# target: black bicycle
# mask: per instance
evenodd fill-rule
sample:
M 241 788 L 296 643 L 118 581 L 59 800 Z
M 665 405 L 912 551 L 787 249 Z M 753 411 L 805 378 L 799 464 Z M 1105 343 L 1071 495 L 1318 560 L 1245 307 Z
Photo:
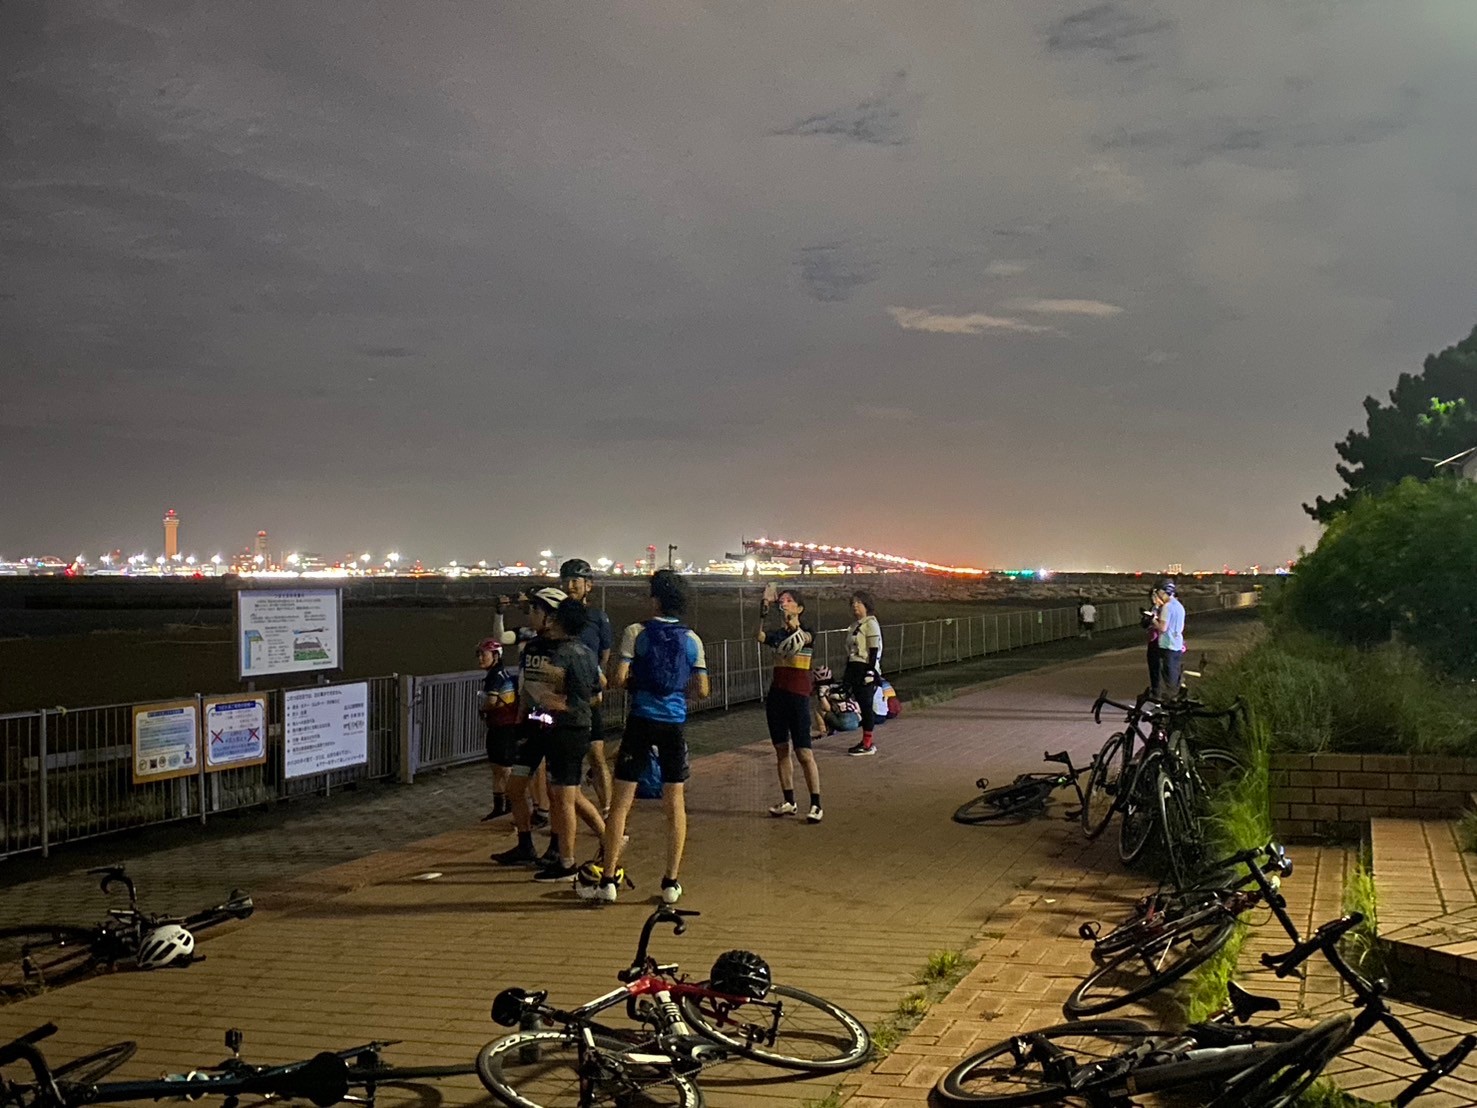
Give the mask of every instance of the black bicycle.
M 1154 1093 L 1190 1095 L 1209 1108 L 1288 1108 L 1338 1054 L 1378 1024 L 1388 1028 L 1411 1056 L 1419 1072 L 1392 1102 L 1402 1108 L 1454 1069 L 1477 1047 L 1477 1036 L 1467 1035 L 1439 1058 L 1426 1052 L 1384 1001 L 1385 983 L 1368 981 L 1349 966 L 1337 948 L 1341 938 L 1364 918 L 1357 912 L 1321 926 L 1315 935 L 1280 956 L 1264 955 L 1262 961 L 1281 977 L 1293 973 L 1316 952 L 1324 955 L 1354 991 L 1354 1014 L 1340 1013 L 1308 1029 L 1276 1025 L 1244 1026 L 1255 1013 L 1278 1010 L 1278 1000 L 1253 996 L 1232 983 L 1227 1007 L 1213 1018 L 1180 1031 L 1158 1031 L 1131 1020 L 1087 1020 L 1015 1035 L 962 1061 L 939 1080 L 934 1091 L 946 1104 L 1021 1106 L 1072 1103 L 1096 1106 L 1125 1105 Z
M 647 953 L 654 927 L 666 923 L 680 936 L 697 912 L 661 906 L 645 921 L 632 964 L 617 974 L 621 986 L 574 1009 L 564 1010 L 547 1005 L 547 992 L 509 988 L 496 996 L 491 1010 L 495 1023 L 523 1029 L 485 1045 L 477 1057 L 477 1071 L 485 1087 L 504 1103 L 519 1108 L 590 1108 L 607 1105 L 670 1105 L 699 1108 L 704 1100 L 694 1078 L 702 1067 L 737 1057 L 807 1074 L 836 1073 L 862 1064 L 870 1056 L 871 1038 L 865 1027 L 847 1011 L 802 989 L 771 982 L 768 964 L 748 951 L 729 951 L 718 957 L 706 981 L 690 981 L 678 974 L 678 965 L 659 963 Z M 632 1027 L 616 1027 L 596 1021 L 601 1013 L 623 1006 Z
M 36 1045 L 57 1031 L 55 1024 L 45 1024 L 0 1048 L 0 1071 L 21 1062 L 30 1069 L 30 1081 L 0 1077 L 0 1108 L 78 1108 L 85 1105 L 151 1100 L 196 1100 L 205 1096 L 226 1098 L 228 1108 L 232 1108 L 242 1096 L 305 1101 L 322 1108 L 347 1100 L 374 1106 L 377 1091 L 384 1085 L 405 1085 L 474 1073 L 472 1064 L 404 1067 L 384 1062 L 381 1053 L 395 1041 L 374 1041 L 343 1050 L 321 1052 L 308 1059 L 273 1065 L 257 1065 L 241 1059 L 242 1032 L 232 1029 L 224 1038 L 232 1056 L 217 1064 L 148 1080 L 109 1082 L 101 1080 L 134 1054 L 137 1044 L 123 1041 L 53 1068 Z
M 1134 915 L 1105 934 L 1096 923 L 1083 923 L 1078 935 L 1094 942 L 1093 957 L 1097 967 L 1072 991 L 1062 1008 L 1069 1019 L 1098 1015 L 1157 993 L 1202 964 L 1229 941 L 1240 918 L 1259 905 L 1266 905 L 1295 943 L 1299 936 L 1280 890 L 1280 880 L 1291 874 L 1294 866 L 1281 845 L 1274 843 L 1239 852 L 1214 864 L 1216 873 L 1224 875 L 1222 884 L 1200 886 L 1171 893 L 1158 893 L 1139 901 Z M 1245 872 L 1232 879 L 1230 874 L 1244 868 Z
M 977 780 L 976 787 L 982 790 L 981 795 L 960 806 L 951 817 L 957 822 L 970 825 L 1032 818 L 1044 812 L 1053 793 L 1059 789 L 1070 787 L 1075 792 L 1079 805 L 1084 803 L 1084 793 L 1078 779 L 1093 772 L 1096 762 L 1080 767 L 1073 767 L 1069 752 L 1044 753 L 1044 761 L 1063 765 L 1065 770 L 1022 774 L 1007 785 L 990 788 L 987 777 Z M 1079 819 L 1079 811 L 1074 809 L 1066 814 L 1065 818 L 1071 820 Z
M 149 936 L 170 925 L 184 928 L 192 937 L 198 932 L 226 922 L 248 918 L 255 910 L 251 897 L 240 890 L 233 890 L 224 902 L 188 916 L 179 917 L 147 913 L 139 908 L 137 888 L 121 863 L 87 870 L 88 875 L 100 877 L 100 889 L 106 897 L 119 884 L 127 891 L 127 907 L 110 909 L 106 919 L 91 927 L 54 924 L 28 924 L 0 928 L 0 1002 L 21 998 L 70 982 L 92 972 L 128 966 L 140 968 L 139 956 Z

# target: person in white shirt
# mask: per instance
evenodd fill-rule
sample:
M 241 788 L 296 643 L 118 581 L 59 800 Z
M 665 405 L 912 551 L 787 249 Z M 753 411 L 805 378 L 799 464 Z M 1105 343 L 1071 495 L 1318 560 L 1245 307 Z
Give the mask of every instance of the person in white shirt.
M 1161 689 L 1166 696 L 1173 697 L 1179 693 L 1184 650 L 1185 609 L 1177 597 L 1177 586 L 1173 580 L 1166 580 L 1160 584 L 1159 594 L 1162 599 L 1152 627 L 1157 634 L 1157 644 L 1160 654 L 1159 684 L 1152 690 L 1157 700 Z
M 876 720 L 874 702 L 875 689 L 880 675 L 880 660 L 883 644 L 880 624 L 875 615 L 875 601 L 870 593 L 860 590 L 852 594 L 851 601 L 854 619 L 847 636 L 847 660 L 842 682 L 859 706 L 863 733 L 861 741 L 847 750 L 851 756 L 868 756 L 876 753 L 873 735 Z
M 1096 609 L 1090 599 L 1084 598 L 1078 608 L 1080 636 L 1091 640 L 1096 620 Z

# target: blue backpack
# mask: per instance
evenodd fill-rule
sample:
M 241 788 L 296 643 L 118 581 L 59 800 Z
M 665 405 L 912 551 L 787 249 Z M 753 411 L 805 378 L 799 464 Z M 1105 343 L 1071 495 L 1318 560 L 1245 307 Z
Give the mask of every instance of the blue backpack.
M 660 765 L 656 749 L 649 750 L 646 764 L 643 768 L 637 781 L 637 797 L 643 799 L 661 799 L 663 786 L 660 770 Z
M 693 664 L 688 654 L 689 630 L 683 624 L 654 619 L 644 623 L 645 651 L 637 653 L 632 665 L 633 685 L 635 689 L 659 696 L 668 696 L 685 690 L 692 676 Z

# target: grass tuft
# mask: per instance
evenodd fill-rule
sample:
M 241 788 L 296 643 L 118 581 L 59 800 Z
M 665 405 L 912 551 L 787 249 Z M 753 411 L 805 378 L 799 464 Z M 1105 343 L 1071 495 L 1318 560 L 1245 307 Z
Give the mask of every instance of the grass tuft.
M 1373 874 L 1362 859 L 1346 880 L 1342 900 L 1342 910 L 1347 914 L 1356 911 L 1364 915 L 1363 923 L 1346 933 L 1340 944 L 1341 951 L 1356 971 L 1369 978 L 1384 977 L 1388 967 L 1383 946 L 1378 939 L 1378 929 L 1376 891 Z
M 842 1086 L 837 1086 L 825 1096 L 819 1099 L 813 1098 L 805 1100 L 801 1108 L 840 1108 L 844 1101 Z
M 901 999 L 892 1013 L 871 1030 L 875 1058 L 885 1057 L 916 1026 L 931 1007 L 950 992 L 975 964 L 960 951 L 940 950 L 930 954 L 926 962 L 914 975 L 914 981 L 923 987 L 914 990 Z
M 1354 1096 L 1342 1090 L 1330 1078 L 1323 1077 L 1318 1079 L 1301 1094 L 1297 1102 L 1297 1108 L 1387 1108 L 1386 1102 L 1374 1103 Z
M 1463 813 L 1459 820 L 1456 828 L 1460 847 L 1464 852 L 1477 853 L 1477 812 L 1468 811 Z

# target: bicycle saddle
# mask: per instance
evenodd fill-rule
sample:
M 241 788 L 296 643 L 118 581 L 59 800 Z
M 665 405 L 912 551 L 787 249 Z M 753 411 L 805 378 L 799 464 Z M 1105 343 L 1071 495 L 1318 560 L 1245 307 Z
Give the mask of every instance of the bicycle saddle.
M 1055 753 L 1047 753 L 1043 756 L 1045 761 L 1068 765 L 1070 762 L 1070 754 L 1066 751 Z
M 1240 1022 L 1247 1022 L 1255 1013 L 1280 1010 L 1280 1002 L 1274 998 L 1257 996 L 1248 992 L 1235 983 L 1231 981 L 1228 985 L 1228 998 L 1235 1017 Z

